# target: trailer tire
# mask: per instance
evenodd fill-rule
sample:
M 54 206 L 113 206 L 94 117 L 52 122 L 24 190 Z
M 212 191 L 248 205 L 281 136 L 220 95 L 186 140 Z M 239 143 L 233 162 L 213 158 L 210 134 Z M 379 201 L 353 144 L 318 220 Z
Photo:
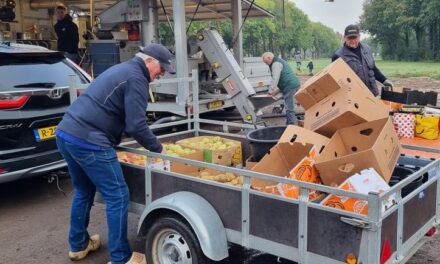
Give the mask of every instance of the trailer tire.
M 203 264 L 214 263 L 204 255 L 202 251 L 198 240 L 194 232 L 188 223 L 180 217 L 174 215 L 161 217 L 155 220 L 149 229 L 146 238 L 146 251 L 147 263 L 154 264 L 169 264 L 173 263 L 184 264 Z

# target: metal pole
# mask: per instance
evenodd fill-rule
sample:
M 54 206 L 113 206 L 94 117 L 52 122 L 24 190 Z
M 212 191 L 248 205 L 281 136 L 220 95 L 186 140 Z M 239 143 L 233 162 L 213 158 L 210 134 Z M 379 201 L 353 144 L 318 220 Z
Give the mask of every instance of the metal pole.
M 380 259 L 381 233 L 381 227 L 382 207 L 381 200 L 379 197 L 379 193 L 371 192 L 368 195 L 368 216 L 369 222 L 370 220 L 374 227 L 368 230 L 368 239 L 369 243 L 368 248 L 368 253 L 366 263 L 376 264 L 380 263 Z
M 236 40 L 234 44 L 233 49 L 234 57 L 238 63 L 241 69 L 243 69 L 243 42 L 242 31 L 240 31 L 240 30 L 242 23 L 242 10 L 241 1 L 239 0 L 231 0 L 232 18 L 232 36 L 237 36 Z
M 173 9 L 174 27 L 175 45 L 177 78 L 183 78 L 188 76 L 187 44 L 186 30 L 185 17 L 185 1 L 177 0 L 173 0 Z M 178 83 L 178 90 L 177 94 L 176 103 L 181 105 L 185 104 L 189 96 L 189 82 Z
M 146 10 L 145 11 L 148 15 L 147 14 L 147 19 L 142 21 L 141 23 L 142 39 L 142 45 L 145 46 L 149 44 L 150 43 L 158 43 L 158 34 L 157 36 L 158 28 L 158 18 L 157 5 L 156 1 L 150 0 L 143 0 L 147 2 L 145 6 Z
M 90 0 L 90 28 L 93 29 L 95 22 L 95 9 L 94 0 Z
M 302 264 L 308 263 L 307 260 L 307 244 L 308 236 L 307 238 L 308 232 L 308 205 L 309 191 L 307 188 L 301 187 L 300 190 L 299 204 L 298 225 L 298 241 L 299 259 L 299 263 Z
M 198 70 L 194 69 L 192 71 L 192 76 L 193 80 L 192 84 L 193 106 L 193 114 L 194 124 L 195 136 L 199 136 L 200 124 L 200 109 L 199 100 L 198 85 L 199 87 L 198 78 Z
M 77 87 L 76 76 L 74 75 L 69 75 L 69 86 L 70 104 L 72 104 L 77 98 Z

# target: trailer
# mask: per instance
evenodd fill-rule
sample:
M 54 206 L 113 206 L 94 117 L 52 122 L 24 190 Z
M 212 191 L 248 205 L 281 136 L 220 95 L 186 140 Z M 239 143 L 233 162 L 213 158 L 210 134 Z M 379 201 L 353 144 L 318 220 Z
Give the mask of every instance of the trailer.
M 211 261 L 219 261 L 228 257 L 228 245 L 235 244 L 267 253 L 300 263 L 362 263 L 367 264 L 404 263 L 429 239 L 427 235 L 439 222 L 440 175 L 439 170 L 440 160 L 401 156 L 398 164 L 418 170 L 384 193 L 371 192 L 367 195 L 341 190 L 333 187 L 318 185 L 250 171 L 240 168 L 229 167 L 138 150 L 135 142 L 128 141 L 118 146 L 119 150 L 148 156 L 146 167 L 122 162 L 121 164 L 130 193 L 130 210 L 139 215 L 138 235 L 146 239 L 145 248 L 149 263 L 207 263 Z M 159 136 L 161 142 L 169 142 L 200 135 L 216 135 L 241 141 L 244 160 L 250 155 L 245 132 L 258 126 L 252 125 L 199 119 L 197 94 L 193 92 L 194 114 L 187 119 L 160 126 L 187 125 L 187 130 Z M 243 187 L 232 186 L 158 168 L 151 162 L 155 158 L 244 176 Z M 368 216 L 321 205 L 308 200 L 309 189 L 368 201 Z M 281 197 L 251 189 L 251 178 L 257 178 L 299 186 L 301 191 L 298 200 Z M 424 183 L 406 196 L 402 197 L 402 189 L 419 177 L 424 177 Z M 382 208 L 385 198 L 392 194 L 396 194 L 396 204 L 383 213 Z M 192 77 L 178 80 L 198 83 L 196 78 Z M 206 129 L 205 125 L 214 126 L 219 129 Z

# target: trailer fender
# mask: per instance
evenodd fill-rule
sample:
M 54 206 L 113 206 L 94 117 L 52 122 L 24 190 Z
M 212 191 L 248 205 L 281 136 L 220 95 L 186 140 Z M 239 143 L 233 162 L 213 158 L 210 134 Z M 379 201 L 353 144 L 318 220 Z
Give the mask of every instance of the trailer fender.
M 184 218 L 190 225 L 199 241 L 203 254 L 212 260 L 219 261 L 228 257 L 228 250 L 226 232 L 222 222 L 219 216 L 211 204 L 202 197 L 194 193 L 181 191 L 168 195 L 154 201 L 146 207 L 140 218 L 138 228 L 138 235 L 142 237 L 146 235 L 151 224 L 157 217 L 162 215 L 167 212 L 172 212 L 177 214 Z

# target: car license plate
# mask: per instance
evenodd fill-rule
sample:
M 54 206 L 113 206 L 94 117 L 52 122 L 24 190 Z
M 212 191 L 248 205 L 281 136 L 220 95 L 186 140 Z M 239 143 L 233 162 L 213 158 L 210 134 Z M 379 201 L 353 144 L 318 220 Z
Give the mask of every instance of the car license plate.
M 208 105 L 208 109 L 218 108 L 222 106 L 223 106 L 224 102 L 222 100 L 218 100 L 216 101 L 210 102 Z
M 37 129 L 34 129 L 34 134 L 37 142 L 40 142 L 46 140 L 51 139 L 55 137 L 55 133 L 57 126 L 53 126 L 49 127 L 41 128 Z

